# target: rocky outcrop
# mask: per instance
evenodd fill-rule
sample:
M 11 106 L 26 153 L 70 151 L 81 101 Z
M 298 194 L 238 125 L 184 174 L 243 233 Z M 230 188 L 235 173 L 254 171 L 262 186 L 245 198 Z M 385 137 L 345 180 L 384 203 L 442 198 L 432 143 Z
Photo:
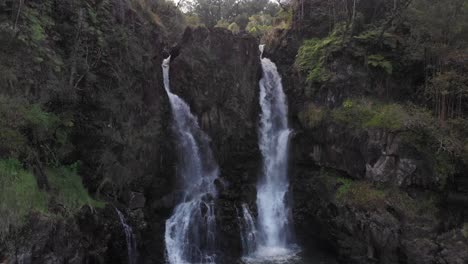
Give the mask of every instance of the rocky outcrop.
M 441 179 L 435 170 L 435 165 L 430 160 L 426 160 L 423 154 L 416 151 L 407 143 L 405 143 L 398 132 L 390 132 L 383 129 L 367 129 L 363 130 L 350 128 L 327 120 L 319 126 L 311 130 L 301 130 L 297 137 L 297 145 L 302 147 L 296 149 L 301 153 L 296 153 L 303 162 L 313 163 L 320 166 L 338 169 L 344 171 L 351 177 L 355 179 L 367 180 L 374 183 L 385 184 L 389 186 L 404 187 L 415 187 L 429 189 L 436 189 L 442 184 Z
M 310 167 L 300 166 L 295 169 L 293 184 L 294 188 L 294 218 L 297 229 L 303 231 L 298 233 L 298 237 L 305 246 L 319 244 L 323 250 L 331 251 L 344 263 L 416 263 L 421 264 L 444 263 L 463 264 L 468 260 L 468 241 L 460 227 L 446 232 L 439 229 L 442 219 L 438 218 L 438 213 L 413 215 L 410 208 L 400 209 L 404 202 L 393 203 L 389 200 L 381 204 L 375 203 L 371 198 L 363 204 L 356 204 L 349 200 L 336 199 L 339 195 L 342 184 L 322 175 L 320 171 Z M 416 203 L 425 203 L 427 198 L 415 198 Z M 362 193 L 358 195 L 367 196 Z
M 84 207 L 74 218 L 55 218 L 38 214 L 31 215 L 28 219 L 26 226 L 16 233 L 10 234 L 5 243 L 5 255 L 0 254 L 1 263 L 44 263 L 51 264 L 74 263 L 78 264 L 85 263 L 127 263 L 127 253 L 124 232 L 116 214 L 113 208 L 109 207 L 98 212 L 93 211 L 88 207 Z

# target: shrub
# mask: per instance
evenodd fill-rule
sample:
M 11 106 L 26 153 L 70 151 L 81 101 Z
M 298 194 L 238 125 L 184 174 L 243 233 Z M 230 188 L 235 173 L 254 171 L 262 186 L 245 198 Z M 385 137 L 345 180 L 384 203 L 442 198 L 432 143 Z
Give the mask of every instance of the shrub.
M 404 129 L 409 116 L 405 108 L 398 104 L 383 104 L 374 102 L 370 100 L 360 99 L 362 100 L 353 100 L 349 99 L 344 101 L 343 106 L 332 111 L 332 118 L 336 121 L 358 128 L 381 128 L 393 131 Z
M 389 104 L 385 105 L 377 105 L 374 109 L 373 117 L 364 124 L 365 127 L 369 127 L 384 128 L 390 130 L 402 130 L 405 126 L 405 122 L 409 116 L 406 111 L 401 105 L 397 104 Z
M 19 227 L 24 224 L 26 216 L 31 212 L 47 212 L 48 202 L 47 194 L 39 189 L 35 178 L 30 172 L 23 169 L 19 161 L 14 159 L 8 159 L 6 160 L 0 160 L 0 236 L 8 232 L 10 228 L 14 228 Z
M 325 117 L 325 110 L 319 107 L 318 107 L 312 103 L 311 103 L 306 106 L 304 110 L 300 112 L 298 116 L 300 121 L 305 127 L 310 129 L 313 128 L 317 127 L 322 121 Z
M 324 39 L 312 39 L 304 41 L 303 45 L 299 49 L 295 64 L 298 69 L 306 73 L 308 82 L 326 82 L 332 75 L 326 67 L 326 59 L 335 51 L 341 49 L 344 42 L 339 30 L 335 30 L 334 32 Z
M 79 210 L 82 206 L 87 205 L 94 207 L 102 207 L 104 204 L 93 199 L 83 185 L 80 177 L 77 172 L 77 164 L 72 166 L 53 168 L 49 168 L 47 172 L 53 195 L 56 203 L 64 207 L 67 213 L 73 214 Z
M 232 23 L 228 26 L 228 30 L 229 30 L 234 33 L 237 34 L 240 32 L 240 28 L 237 23 L 234 22 Z
M 372 106 L 373 103 L 371 101 L 359 100 L 353 100 L 349 99 L 344 101 L 343 106 L 332 111 L 331 115 L 334 121 L 348 125 L 354 127 L 363 128 L 365 123 L 372 119 L 375 113 Z
M 387 60 L 381 55 L 371 55 L 367 57 L 368 65 L 376 68 L 380 68 L 384 70 L 387 74 L 392 74 L 393 72 L 393 67 L 391 62 Z

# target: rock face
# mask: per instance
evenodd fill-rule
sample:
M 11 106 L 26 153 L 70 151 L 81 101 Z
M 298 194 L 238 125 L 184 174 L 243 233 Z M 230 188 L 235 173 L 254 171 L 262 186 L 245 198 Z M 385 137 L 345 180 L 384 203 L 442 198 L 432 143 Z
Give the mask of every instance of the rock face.
M 307 140 L 297 144 L 303 147 L 297 149 L 303 157 L 309 157 L 309 160 L 304 162 L 314 163 L 320 166 L 334 168 L 344 171 L 352 178 L 399 187 L 419 187 L 429 189 L 437 189 L 440 180 L 430 160 L 426 160 L 419 153 L 415 153 L 402 139 L 401 135 L 380 129 L 372 129 L 362 130 L 354 129 L 332 122 L 326 122 L 311 130 L 304 130 L 297 140 Z
M 13 234 L 8 238 L 7 247 L 7 251 L 15 252 L 6 256 L 0 256 L 1 263 L 46 263 L 51 264 L 74 263 L 102 263 L 106 262 L 119 263 L 127 263 L 126 247 L 124 234 L 113 209 L 110 207 L 97 213 L 92 212 L 89 208 L 84 208 L 72 219 L 52 219 L 46 216 L 36 215 L 32 215 L 24 229 L 19 233 Z

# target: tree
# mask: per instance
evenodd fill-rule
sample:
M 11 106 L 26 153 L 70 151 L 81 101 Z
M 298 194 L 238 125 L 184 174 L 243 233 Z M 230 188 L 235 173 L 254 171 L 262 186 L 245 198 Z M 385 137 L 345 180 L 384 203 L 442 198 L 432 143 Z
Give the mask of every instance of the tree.
M 194 0 L 192 1 L 186 1 L 180 2 L 180 8 L 190 15 L 195 15 L 199 17 L 201 22 L 208 27 L 214 27 L 219 21 L 224 20 L 230 22 L 228 23 L 236 22 L 241 29 L 245 28 L 248 22 L 248 17 L 260 13 L 267 13 L 273 16 L 279 11 L 279 6 L 269 0 Z

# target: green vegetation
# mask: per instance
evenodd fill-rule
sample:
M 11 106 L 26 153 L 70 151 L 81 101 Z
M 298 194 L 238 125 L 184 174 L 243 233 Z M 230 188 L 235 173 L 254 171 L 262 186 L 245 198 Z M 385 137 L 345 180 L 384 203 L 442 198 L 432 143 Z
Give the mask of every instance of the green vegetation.
M 326 116 L 326 112 L 323 108 L 318 107 L 312 103 L 311 103 L 306 106 L 304 110 L 299 113 L 298 117 L 301 122 L 306 128 L 310 129 L 315 128 L 323 121 Z
M 293 16 L 291 6 L 281 2 L 281 6 L 268 0 L 245 0 L 241 1 L 229 0 L 202 0 L 188 1 L 180 0 L 177 4 L 184 13 L 188 25 L 193 26 L 219 27 L 228 29 L 235 33 L 245 31 L 260 39 L 271 32 L 275 29 L 287 29 L 291 25 Z
M 55 168 L 51 168 L 47 170 L 48 177 L 54 197 L 55 203 L 60 204 L 65 209 L 66 213 L 72 214 L 76 212 L 81 208 L 86 205 L 99 208 L 103 207 L 104 203 L 97 201 L 90 197 L 89 193 L 84 187 L 81 179 L 77 172 L 77 164 L 72 166 Z
M 437 206 L 438 197 L 431 195 L 422 195 L 417 198 L 412 198 L 405 192 L 396 188 L 380 186 L 375 186 L 366 181 L 354 180 L 342 176 L 334 171 L 321 169 L 321 179 L 326 185 L 328 190 L 334 193 L 336 202 L 342 205 L 351 205 L 360 208 L 376 210 L 382 210 L 388 206 L 392 206 L 409 217 L 417 217 L 421 216 L 432 217 L 437 213 Z
M 18 160 L 10 159 L 5 160 L 0 160 L 0 237 L 7 233 L 11 227 L 15 228 L 25 224 L 26 216 L 32 212 L 46 213 L 48 205 L 47 198 L 47 193 L 39 189 L 35 177 L 28 171 L 23 168 Z
M 39 189 L 36 178 L 31 171 L 24 169 L 19 161 L 14 159 L 0 160 L 0 237 L 8 233 L 11 228 L 15 229 L 25 224 L 26 218 L 30 213 L 40 213 L 50 215 L 49 208 L 49 203 L 61 206 L 65 215 L 72 215 L 86 205 L 99 208 L 104 206 L 104 203 L 92 199 L 87 191 L 84 187 L 78 174 L 76 165 L 67 167 L 49 168 L 47 174 L 51 190 L 47 192 Z
M 380 55 L 371 55 L 367 57 L 368 61 L 368 65 L 378 68 L 379 68 L 383 69 L 386 73 L 391 74 L 392 74 L 393 70 L 393 67 L 390 61 L 386 60 L 384 56 Z
M 331 118 L 336 122 L 341 123 L 358 130 L 376 128 L 399 133 L 405 145 L 409 146 L 422 155 L 433 164 L 435 172 L 439 175 L 441 186 L 444 186 L 447 178 L 457 172 L 456 159 L 462 159 L 466 153 L 464 144 L 468 121 L 459 118 L 455 124 L 450 123 L 443 127 L 439 126 L 437 120 L 428 110 L 411 105 L 406 106 L 394 103 L 390 104 L 384 104 L 368 99 L 349 99 L 344 102 L 342 107 L 331 110 Z
M 378 208 L 382 207 L 385 203 L 386 194 L 384 191 L 374 188 L 370 183 L 357 181 L 352 181 L 348 179 L 340 178 L 336 181 L 341 185 L 338 189 L 336 193 L 336 198 L 339 203 L 349 203 L 359 207 L 370 208 Z
M 325 82 L 331 77 L 331 73 L 327 68 L 327 59 L 336 51 L 342 48 L 343 43 L 343 38 L 341 35 L 341 30 L 335 30 L 334 32 L 324 39 L 313 39 L 304 41 L 298 52 L 295 63 L 298 69 L 306 73 L 308 82 Z
M 348 99 L 343 103 L 343 107 L 332 110 L 331 116 L 335 121 L 349 125 L 356 128 L 383 128 L 392 131 L 396 131 L 404 129 L 409 115 L 404 107 L 398 104 L 383 104 L 368 100 L 363 99 L 357 100 Z

